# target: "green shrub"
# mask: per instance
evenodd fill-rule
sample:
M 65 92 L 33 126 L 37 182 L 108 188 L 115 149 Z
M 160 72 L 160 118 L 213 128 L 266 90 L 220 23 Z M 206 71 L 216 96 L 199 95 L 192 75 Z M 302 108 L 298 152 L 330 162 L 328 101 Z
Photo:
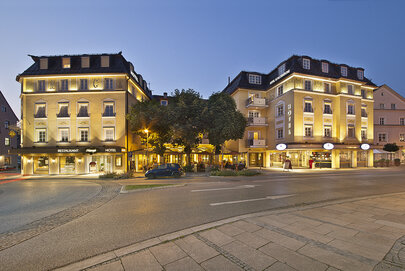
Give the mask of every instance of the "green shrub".
M 401 159 L 397 158 L 393 160 L 395 161 L 394 162 L 395 166 L 400 166 L 400 160 Z
M 116 175 L 114 178 L 115 179 L 128 179 L 133 177 L 133 173 L 134 173 L 132 170 L 125 173 L 117 174 Z
M 184 172 L 193 172 L 194 167 L 191 165 L 187 165 L 183 167 Z
M 242 170 L 237 172 L 239 176 L 254 176 L 259 175 L 262 173 L 256 170 L 252 170 L 246 169 L 247 170 Z
M 117 175 L 117 173 L 113 172 L 107 172 L 98 176 L 100 177 L 98 178 L 103 179 L 111 179 L 116 177 Z
M 238 176 L 237 172 L 236 171 L 228 170 L 218 170 L 216 171 L 211 171 L 211 176 Z

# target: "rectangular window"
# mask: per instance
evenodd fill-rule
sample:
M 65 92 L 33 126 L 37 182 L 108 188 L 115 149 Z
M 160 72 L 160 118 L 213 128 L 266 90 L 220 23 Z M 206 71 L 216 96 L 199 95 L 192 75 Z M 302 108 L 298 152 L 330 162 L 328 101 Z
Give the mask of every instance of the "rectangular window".
M 1 106 L 1 112 L 6 112 L 6 106 L 2 105 Z
M 88 90 L 88 79 L 80 79 L 80 90 Z
M 355 137 L 355 127 L 351 125 L 349 125 L 348 128 L 348 137 L 353 138 Z
M 303 68 L 309 70 L 310 68 L 310 59 L 308 59 L 304 58 L 303 61 Z
M 8 129 L 9 127 L 9 123 L 10 125 L 9 121 L 5 121 L 4 124 L 5 129 Z
M 312 132 L 313 126 L 311 125 L 305 125 L 304 127 L 305 137 L 312 137 L 313 132 L 312 134 Z
M 353 104 L 348 104 L 347 109 L 347 114 L 352 115 L 356 114 L 355 113 L 354 106 Z
M 324 137 L 328 137 L 328 138 L 332 137 L 332 130 L 331 126 L 324 126 Z
M 400 118 L 400 125 L 405 125 L 405 118 Z
M 348 94 L 353 95 L 354 93 L 354 86 L 353 85 L 349 85 L 347 86 L 348 90 Z
M 116 156 L 115 161 L 115 166 L 117 167 L 121 167 L 122 165 L 122 156 L 120 155 L 118 156 Z
M 283 128 L 278 128 L 277 131 L 277 139 L 282 139 L 284 137 Z
M 283 105 L 279 105 L 277 106 L 277 110 L 276 114 L 277 112 L 277 117 L 285 115 L 284 114 L 284 107 Z
M 46 129 L 44 128 L 39 128 L 37 129 L 36 130 L 36 136 L 37 142 L 46 142 Z
M 110 62 L 110 57 L 108 56 L 101 56 L 101 67 L 109 67 L 110 65 L 109 66 Z
M 392 102 L 391 106 L 391 110 L 395 110 L 396 108 L 396 104 L 393 104 Z
M 161 100 L 160 103 L 162 106 L 167 106 L 168 105 L 168 101 L 166 100 Z
M 332 114 L 331 104 L 329 103 L 325 103 L 324 106 L 324 114 Z
M 384 133 L 380 133 L 382 134 L 378 134 L 378 138 L 379 142 L 386 142 L 387 141 L 386 134 Z
M 70 61 L 70 57 L 66 57 L 62 58 L 62 66 L 64 69 L 72 67 L 71 66 Z
M 62 80 L 61 81 L 61 90 L 64 91 L 68 90 L 68 80 L 66 79 Z
M 384 109 L 385 107 L 383 103 L 380 103 L 380 109 Z
M 361 136 L 362 140 L 366 140 L 367 138 L 367 128 L 362 128 L 361 131 Z
M 328 63 L 324 62 L 322 62 L 322 72 L 324 73 L 328 73 L 328 69 L 329 67 Z
M 305 101 L 304 104 L 304 112 L 313 112 L 312 105 L 312 101 Z
M 89 68 L 90 66 L 90 57 L 81 57 L 81 67 L 84 68 Z
M 401 134 L 399 135 L 399 139 L 402 143 L 403 142 L 405 141 L 405 134 Z
M 48 58 L 41 58 L 40 61 L 40 69 L 48 69 Z
M 364 71 L 362 70 L 357 70 L 357 76 L 359 80 L 363 80 L 364 78 Z
M 68 108 L 69 110 L 69 103 L 65 102 L 60 102 L 59 104 L 58 102 L 59 110 L 59 114 L 58 112 L 57 117 L 61 118 L 63 117 L 67 117 L 71 116 L 69 114 Z
M 115 139 L 115 128 L 111 127 L 106 127 L 108 128 L 104 128 L 104 137 L 105 141 L 114 141 Z
M 385 123 L 385 118 L 381 117 L 379 119 L 379 123 L 380 125 L 384 125 Z
M 89 104 L 86 102 L 79 102 L 78 105 L 78 113 L 77 117 L 89 117 L 88 108 Z
M 108 89 L 109 90 L 113 89 L 113 79 L 109 78 L 105 78 L 105 82 L 104 89 Z
M 262 79 L 260 75 L 249 74 L 249 83 L 252 84 L 261 84 L 261 79 Z
M 80 137 L 80 141 L 83 142 L 88 142 L 89 140 L 89 129 L 87 128 L 79 128 Z
M 331 93 L 331 84 L 329 83 L 324 83 L 324 92 L 327 93 Z
M 341 75 L 346 77 L 347 75 L 347 67 L 341 67 Z
M 115 116 L 114 107 L 114 102 L 104 102 L 104 108 L 103 117 L 110 117 Z
M 250 111 L 248 112 L 249 118 L 255 118 L 260 117 L 260 115 L 259 111 Z
M 312 90 L 312 81 L 309 80 L 305 80 L 304 83 L 304 89 L 307 90 Z
M 278 69 L 278 74 L 279 76 L 283 74 L 285 71 L 285 63 L 281 65 Z
M 279 96 L 283 95 L 283 85 L 282 85 L 278 87 L 277 90 L 277 96 Z
M 69 142 L 69 128 L 60 128 L 58 129 L 59 135 L 59 141 L 62 142 Z
M 363 99 L 366 99 L 367 97 L 367 93 L 365 89 L 361 89 L 361 95 Z
M 46 80 L 39 80 L 38 83 L 38 91 L 45 91 L 46 86 L 45 81 Z
M 6 136 L 5 141 L 5 146 L 10 146 L 10 138 L 7 138 Z
M 365 107 L 362 107 L 361 110 L 361 117 L 368 117 L 368 115 Z
M 35 113 L 34 117 L 37 118 L 46 118 L 46 104 L 42 103 L 38 103 L 40 104 L 35 104 Z

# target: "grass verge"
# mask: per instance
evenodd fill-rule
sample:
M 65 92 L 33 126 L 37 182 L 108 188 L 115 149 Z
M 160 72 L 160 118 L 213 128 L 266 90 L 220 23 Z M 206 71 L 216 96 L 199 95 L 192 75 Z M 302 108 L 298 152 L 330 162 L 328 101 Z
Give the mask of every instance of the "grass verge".
M 127 185 L 125 186 L 125 190 L 130 190 L 145 189 L 158 187 L 162 187 L 174 185 L 172 184 L 146 184 L 144 185 Z

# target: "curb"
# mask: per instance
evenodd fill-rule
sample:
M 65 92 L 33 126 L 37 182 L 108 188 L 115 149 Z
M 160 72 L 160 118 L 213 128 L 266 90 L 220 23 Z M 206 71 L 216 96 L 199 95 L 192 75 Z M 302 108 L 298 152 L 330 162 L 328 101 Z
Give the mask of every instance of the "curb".
M 204 224 L 185 229 L 143 241 L 124 247 L 100 254 L 84 260 L 66 265 L 62 267 L 53 270 L 62 271 L 84 270 L 91 267 L 98 266 L 111 261 L 117 260 L 121 257 L 138 252 L 145 249 L 186 236 L 202 231 L 247 218 L 269 215 L 279 214 L 315 208 L 344 203 L 370 199 L 387 197 L 397 195 L 405 195 L 405 192 L 399 192 L 397 193 L 392 193 L 377 195 L 367 196 L 345 199 L 340 199 L 323 202 L 310 203 L 306 204 L 304 203 L 298 206 L 288 206 L 275 209 L 242 215 Z
M 178 187 L 186 186 L 188 184 L 180 184 L 178 185 L 168 185 L 157 187 L 147 188 L 139 189 L 129 190 L 125 190 L 125 186 L 127 185 L 122 185 L 120 192 L 120 194 L 125 194 L 130 193 L 141 192 L 153 190 L 165 189 L 169 188 Z

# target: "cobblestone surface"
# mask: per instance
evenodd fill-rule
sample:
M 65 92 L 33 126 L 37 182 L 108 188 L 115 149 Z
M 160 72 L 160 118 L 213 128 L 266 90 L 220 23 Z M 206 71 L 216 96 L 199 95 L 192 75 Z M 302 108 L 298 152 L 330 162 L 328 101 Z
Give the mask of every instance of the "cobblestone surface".
M 117 183 L 105 181 L 100 181 L 96 180 L 92 181 L 88 181 L 99 184 L 102 188 L 98 194 L 90 199 L 77 205 L 64 210 L 49 216 L 42 218 L 8 232 L 0 234 L 0 251 L 20 243 L 31 238 L 60 226 L 86 214 L 105 204 L 119 194 L 121 186 Z
M 60 270 L 106 270 L 113 267 L 119 270 L 136 270 L 130 267 L 136 265 L 139 270 L 302 270 L 318 270 L 322 271 L 351 270 L 355 271 L 370 270 L 378 271 L 387 270 L 397 271 L 405 269 L 405 194 L 366 198 L 314 207 L 295 208 L 242 218 L 230 223 L 219 223 L 212 228 L 207 227 L 169 240 L 163 240 L 159 243 L 151 242 L 149 246 L 135 244 L 128 247 L 126 254 L 117 253 L 125 248 L 108 253 L 117 255 L 95 265 L 91 259 L 71 266 L 65 266 Z

